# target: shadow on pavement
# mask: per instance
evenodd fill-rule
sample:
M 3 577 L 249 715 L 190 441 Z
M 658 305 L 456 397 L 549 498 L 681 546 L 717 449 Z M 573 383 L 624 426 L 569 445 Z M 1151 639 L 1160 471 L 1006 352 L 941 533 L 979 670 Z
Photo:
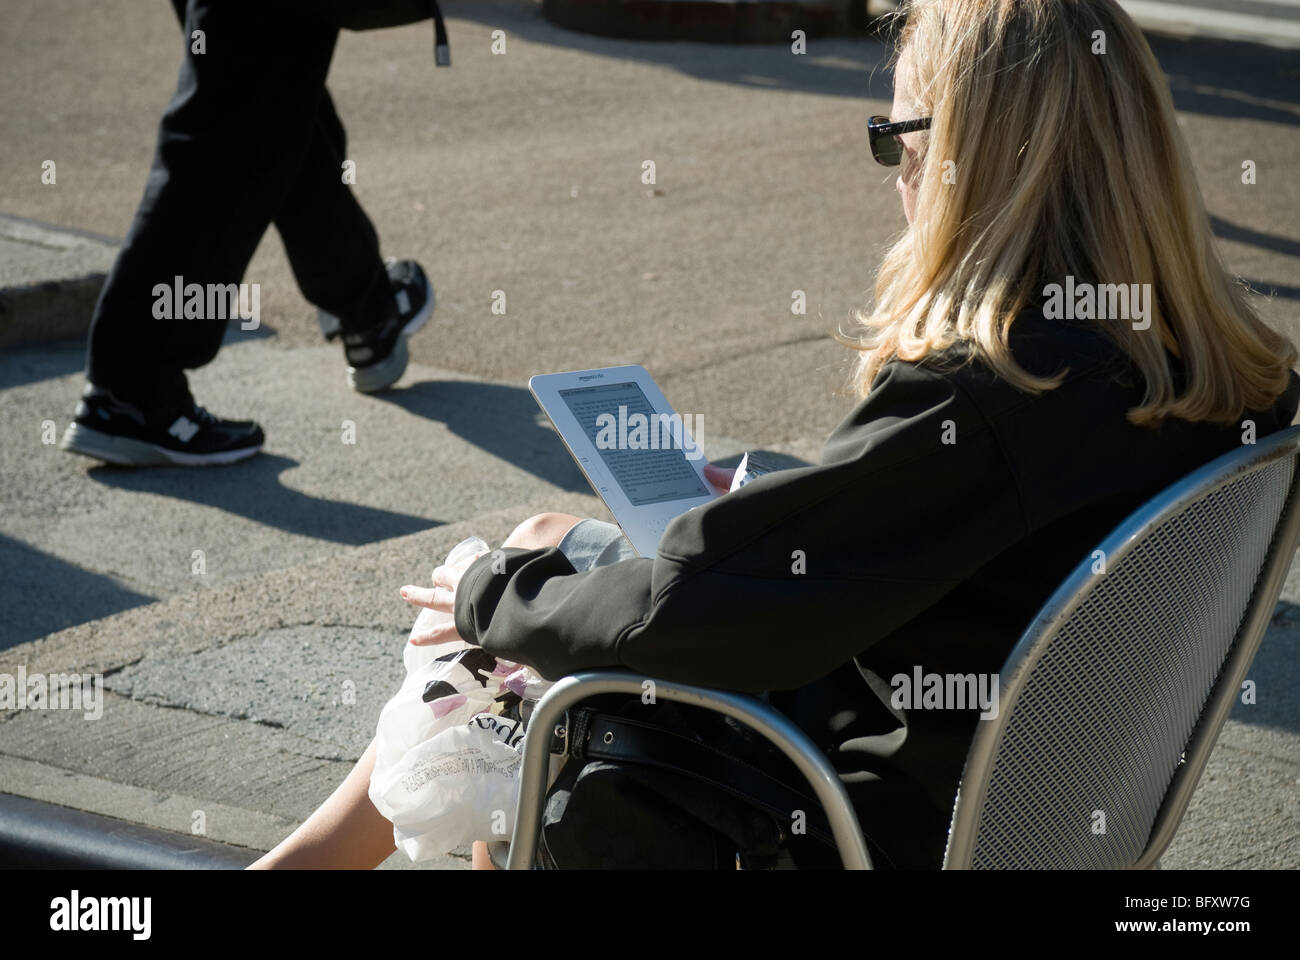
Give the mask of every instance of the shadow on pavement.
M 1300 708 L 1296 705 L 1300 696 L 1300 607 L 1283 600 L 1275 611 L 1270 628 L 1262 642 L 1246 678 L 1255 682 L 1255 704 L 1243 704 L 1240 695 L 1230 715 L 1233 720 L 1254 726 L 1272 727 L 1300 734 Z
M 565 491 L 590 493 L 591 489 L 562 442 L 546 421 L 537 403 L 526 388 L 469 381 L 425 381 L 376 395 L 380 399 L 396 404 L 411 413 L 443 424 L 459 437 L 519 469 L 527 471 L 542 480 Z
M 63 376 L 85 370 L 86 352 L 86 339 L 82 337 L 8 348 L 0 356 L 0 390 Z M 244 332 L 237 321 L 231 321 L 223 338 L 223 345 L 274 338 L 277 330 L 264 323 L 254 330 Z M 71 413 L 76 404 L 80 386 L 70 393 L 66 404 L 67 413 Z
M 443 522 L 372 507 L 320 498 L 283 486 L 278 474 L 299 464 L 291 458 L 264 453 L 245 461 L 211 470 L 180 467 L 143 470 L 102 465 L 90 468 L 86 475 L 93 480 L 118 489 L 150 493 L 210 506 L 284 532 L 354 546 L 375 542 L 441 526 Z
M 6 610 L 0 625 L 0 650 L 4 650 L 78 624 L 106 617 L 131 608 L 154 602 L 156 598 L 141 594 L 123 586 L 110 577 L 88 571 L 0 533 L 0 577 L 3 583 L 0 600 Z
M 1182 40 L 1148 34 L 1148 40 L 1168 79 L 1176 109 L 1185 112 L 1237 120 L 1262 121 L 1300 126 L 1300 68 L 1295 51 L 1259 44 L 1202 38 Z
M 1300 241 L 1279 235 L 1259 231 L 1233 223 L 1212 215 L 1210 219 L 1213 232 L 1219 239 L 1255 246 L 1290 257 L 1300 257 Z M 1246 277 L 1244 279 L 1254 291 L 1266 296 L 1273 296 L 1293 300 L 1300 300 L 1300 286 L 1275 283 L 1261 279 Z
M 0 356 L 0 390 L 21 386 L 78 372 L 85 369 L 86 349 L 84 339 L 58 341 L 39 345 L 29 345 L 7 348 Z M 69 393 L 66 404 L 66 413 L 70 414 L 75 406 L 80 388 Z
M 1275 252 L 1294 257 L 1300 257 L 1300 240 L 1285 237 L 1256 230 L 1229 222 L 1219 217 L 1211 215 L 1210 220 L 1214 234 L 1221 239 L 1260 247 Z
M 1255 278 L 1243 277 L 1243 279 L 1255 293 L 1267 297 L 1275 297 L 1292 300 L 1300 301 L 1300 286 L 1281 284 Z
M 810 41 L 809 56 L 792 56 L 789 44 L 728 44 L 664 41 L 626 40 L 576 32 L 553 24 L 542 16 L 540 4 L 524 6 L 518 3 L 464 2 L 454 0 L 443 7 L 448 16 L 476 21 L 486 26 L 504 29 L 533 43 L 559 46 L 592 54 L 665 66 L 701 80 L 729 83 L 744 86 L 850 97 L 892 99 L 891 72 L 886 68 L 892 49 L 874 37 L 837 37 Z M 828 46 L 839 63 L 816 59 L 816 43 Z

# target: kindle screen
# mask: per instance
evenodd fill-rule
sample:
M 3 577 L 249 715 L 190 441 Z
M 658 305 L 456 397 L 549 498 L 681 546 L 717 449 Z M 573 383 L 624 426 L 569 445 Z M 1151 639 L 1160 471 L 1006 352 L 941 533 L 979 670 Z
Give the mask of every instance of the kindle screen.
M 560 390 L 559 395 L 570 411 L 631 503 L 640 506 L 709 495 L 709 491 L 687 458 L 696 459 L 702 454 L 687 433 L 679 414 L 656 414 L 640 387 L 634 381 Z

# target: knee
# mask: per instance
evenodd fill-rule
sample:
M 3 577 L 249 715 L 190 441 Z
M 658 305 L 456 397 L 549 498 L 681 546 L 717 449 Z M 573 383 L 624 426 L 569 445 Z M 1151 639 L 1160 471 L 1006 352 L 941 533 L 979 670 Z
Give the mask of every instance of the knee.
M 533 516 L 519 524 L 505 541 L 503 546 L 533 549 L 557 545 L 563 537 L 581 518 L 566 514 L 551 512 Z

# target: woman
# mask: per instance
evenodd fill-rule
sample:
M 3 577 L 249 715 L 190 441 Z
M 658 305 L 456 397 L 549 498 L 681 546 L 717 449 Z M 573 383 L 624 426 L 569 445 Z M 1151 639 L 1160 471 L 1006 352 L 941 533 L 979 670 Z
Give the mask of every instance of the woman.
M 958 779 L 979 709 L 932 709 L 896 700 L 890 679 L 901 673 L 994 674 L 1049 593 L 1125 515 L 1168 484 L 1242 442 L 1243 421 L 1252 420 L 1259 435 L 1287 426 L 1296 412 L 1295 348 L 1261 323 L 1218 259 L 1163 76 L 1139 30 L 1113 0 L 916 0 L 904 9 L 891 122 L 872 122 L 872 151 L 882 163 L 901 163 L 897 185 L 908 226 L 880 267 L 873 309 L 859 317 L 858 404 L 828 440 L 822 465 L 771 474 L 673 521 L 655 559 L 617 559 L 616 541 L 601 524 L 555 514 L 532 518 L 507 540 L 505 574 L 480 559 L 461 577 L 439 568 L 432 589 L 403 588 L 408 601 L 455 614 L 455 624 L 412 642 L 440 642 L 459 635 L 501 658 L 530 664 L 551 679 L 585 668 L 623 666 L 647 675 L 743 691 L 769 691 L 828 752 L 845 779 L 879 866 L 939 867 Z M 332 799 L 260 865 L 371 865 L 392 851 L 391 834 L 365 798 L 369 753 Z

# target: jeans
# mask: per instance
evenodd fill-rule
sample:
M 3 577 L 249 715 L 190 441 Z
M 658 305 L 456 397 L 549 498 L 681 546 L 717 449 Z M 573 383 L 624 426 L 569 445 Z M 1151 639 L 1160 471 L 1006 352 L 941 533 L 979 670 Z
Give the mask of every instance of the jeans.
M 279 0 L 172 0 L 184 31 L 184 55 L 175 92 L 161 119 L 152 169 L 125 242 L 101 292 L 89 332 L 87 379 L 124 399 L 151 408 L 190 400 L 184 371 L 208 364 L 220 350 L 226 318 L 155 319 L 155 286 L 182 277 L 184 284 L 239 284 L 267 225 L 274 223 L 284 243 L 296 281 L 307 300 L 338 318 L 343 332 L 367 329 L 395 307 L 373 226 L 343 180 L 346 136 L 324 84 L 339 30 Z M 194 31 L 203 31 L 204 52 L 196 53 Z

